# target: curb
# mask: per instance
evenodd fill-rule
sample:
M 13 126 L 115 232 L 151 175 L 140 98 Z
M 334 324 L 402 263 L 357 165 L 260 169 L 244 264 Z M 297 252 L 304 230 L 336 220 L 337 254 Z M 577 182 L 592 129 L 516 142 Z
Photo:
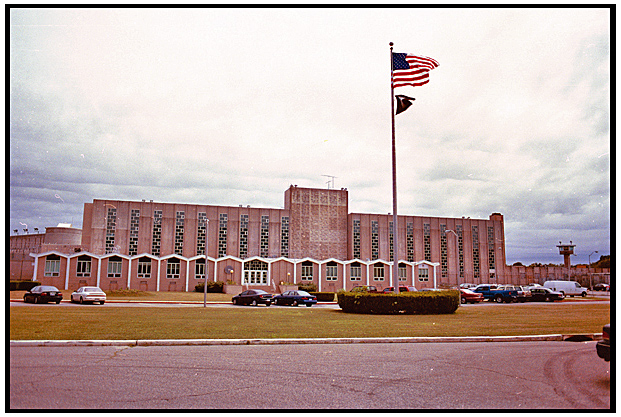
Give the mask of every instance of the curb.
M 482 336 L 460 337 L 404 337 L 382 338 L 310 338 L 288 339 L 173 339 L 151 340 L 37 340 L 10 341 L 10 347 L 56 347 L 79 346 L 181 346 L 206 346 L 229 345 L 285 345 L 296 344 L 300 345 L 317 344 L 394 343 L 444 343 L 467 342 L 513 342 L 536 341 L 593 341 L 602 339 L 602 333 L 567 335 L 558 334 L 523 336 Z

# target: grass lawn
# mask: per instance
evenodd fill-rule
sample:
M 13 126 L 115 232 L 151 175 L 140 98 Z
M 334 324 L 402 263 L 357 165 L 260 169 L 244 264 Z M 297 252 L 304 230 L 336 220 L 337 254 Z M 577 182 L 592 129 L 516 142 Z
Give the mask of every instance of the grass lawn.
M 150 292 L 130 290 L 120 290 L 118 291 L 106 291 L 106 296 L 108 300 L 124 300 L 147 301 L 198 301 L 202 302 L 204 299 L 204 293 L 192 292 Z M 233 294 L 213 293 L 207 293 L 207 301 L 231 301 Z M 10 299 L 22 299 L 26 291 L 10 291 Z M 63 296 L 63 300 L 69 300 L 73 290 L 61 290 Z
M 229 308 L 175 307 L 60 307 L 55 304 L 10 308 L 10 340 L 67 340 L 136 339 L 271 338 L 373 337 L 412 337 L 534 335 L 545 334 L 600 333 L 602 325 L 610 322 L 610 304 L 581 303 L 577 305 L 558 303 L 532 303 L 528 304 L 476 305 L 458 309 L 456 313 L 448 315 L 364 315 L 343 313 L 339 310 L 301 307 L 282 308 L 260 307 Z

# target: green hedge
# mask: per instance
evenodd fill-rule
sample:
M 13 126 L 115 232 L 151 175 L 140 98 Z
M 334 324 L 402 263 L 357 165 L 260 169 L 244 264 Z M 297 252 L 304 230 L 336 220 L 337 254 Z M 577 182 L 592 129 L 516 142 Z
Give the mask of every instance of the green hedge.
M 317 285 L 311 282 L 307 283 L 298 284 L 298 290 L 300 290 L 305 291 L 310 293 L 318 291 L 317 290 Z
M 10 281 L 10 291 L 16 291 L 23 290 L 28 291 L 32 288 L 36 286 L 42 285 L 41 282 L 35 281 Z
M 224 283 L 220 281 L 209 281 L 207 284 L 207 292 L 210 293 L 223 293 L 223 287 Z M 204 283 L 199 283 L 201 284 L 196 285 L 194 291 L 196 292 L 203 293 L 204 291 Z
M 317 297 L 317 301 L 328 302 L 333 302 L 335 297 L 335 293 L 333 292 L 308 292 L 312 295 L 313 295 Z
M 385 294 L 381 294 L 358 292 L 349 292 L 341 291 L 337 293 L 337 299 L 342 311 L 349 313 L 370 314 L 451 314 L 455 312 L 459 306 L 460 302 L 460 293 L 456 290 L 444 290 L 440 291 L 402 292 L 398 294 L 391 293 Z

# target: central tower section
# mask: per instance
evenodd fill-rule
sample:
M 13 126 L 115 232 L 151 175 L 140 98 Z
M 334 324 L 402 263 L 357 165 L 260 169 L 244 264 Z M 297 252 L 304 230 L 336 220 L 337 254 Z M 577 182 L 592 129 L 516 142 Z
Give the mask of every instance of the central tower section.
M 291 239 L 290 244 L 290 257 L 296 259 L 308 257 L 320 260 L 331 258 L 342 260 L 347 260 L 347 240 L 348 198 L 348 192 L 345 188 L 340 190 L 328 189 L 298 188 L 292 185 L 285 193 L 285 210 L 289 210 Z

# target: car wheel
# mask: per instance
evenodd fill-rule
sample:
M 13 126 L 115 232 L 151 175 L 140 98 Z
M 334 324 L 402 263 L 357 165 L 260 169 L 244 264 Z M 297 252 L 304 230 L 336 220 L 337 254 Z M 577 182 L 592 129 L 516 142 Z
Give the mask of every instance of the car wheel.
M 269 307 L 271 304 L 271 302 L 266 302 L 266 306 Z
M 278 305 L 278 300 L 276 300 L 278 299 L 274 300 L 273 304 L 276 305 Z
M 61 300 L 56 300 L 56 304 L 60 304 Z
M 295 300 L 292 302 L 292 306 L 298 306 L 298 304 L 297 300 Z
M 587 295 L 586 291 L 585 293 L 584 291 L 582 294 L 582 297 L 586 297 Z
M 40 302 L 39 298 L 38 297 L 34 297 L 34 304 L 39 304 Z
M 82 304 L 83 304 L 83 299 L 81 296 L 80 299 L 79 303 Z
M 257 301 L 256 300 L 252 300 L 251 306 L 252 305 L 253 306 L 257 306 Z
M 104 305 L 105 301 L 101 301 L 100 304 L 100 305 Z
M 498 303 L 502 303 L 503 299 L 502 300 L 502 296 L 498 295 L 495 300 Z
M 312 307 L 313 304 L 311 303 L 306 304 L 307 307 Z
M 237 299 L 233 299 L 232 301 L 233 305 L 237 305 Z
M 466 299 L 462 297 L 461 300 L 461 304 L 466 304 L 467 303 Z

